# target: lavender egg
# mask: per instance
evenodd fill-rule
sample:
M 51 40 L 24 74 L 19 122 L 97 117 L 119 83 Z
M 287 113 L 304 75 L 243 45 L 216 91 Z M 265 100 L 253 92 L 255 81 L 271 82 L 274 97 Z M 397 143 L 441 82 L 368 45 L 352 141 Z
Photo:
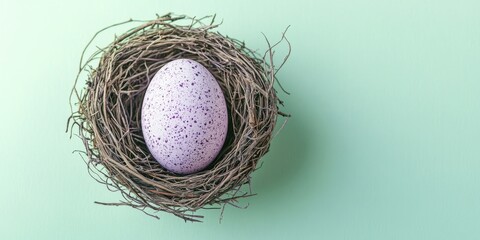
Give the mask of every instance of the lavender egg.
M 203 170 L 216 158 L 224 144 L 228 128 L 228 121 L 227 108 L 224 95 L 218 83 L 213 76 L 204 66 L 197 62 L 189 59 L 178 59 L 165 64 L 155 75 L 148 86 L 143 100 L 141 112 L 141 123 L 143 135 L 147 146 L 152 156 L 166 169 L 177 174 L 189 174 Z

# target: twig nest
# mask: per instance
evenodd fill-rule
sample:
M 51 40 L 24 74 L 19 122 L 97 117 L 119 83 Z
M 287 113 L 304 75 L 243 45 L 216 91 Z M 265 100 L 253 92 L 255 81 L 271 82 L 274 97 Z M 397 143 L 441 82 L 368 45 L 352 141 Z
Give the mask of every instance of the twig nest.
M 278 68 L 274 68 L 272 45 L 266 52 L 264 56 L 260 56 L 249 49 L 241 42 L 212 31 L 218 25 L 214 23 L 214 16 L 208 26 L 202 23 L 206 18 L 199 20 L 182 16 L 173 16 L 169 14 L 151 21 L 145 22 L 121 35 L 104 48 L 100 49 L 84 62 L 82 57 L 79 77 L 85 70 L 88 74 L 88 79 L 82 89 L 77 91 L 76 82 L 72 90 L 71 100 L 78 101 L 68 124 L 71 130 L 78 127 L 78 134 L 85 147 L 84 156 L 91 176 L 111 190 L 120 192 L 123 198 L 119 203 L 97 203 L 107 205 L 124 205 L 133 207 L 155 217 L 158 211 L 168 212 L 189 221 L 197 221 L 204 216 L 197 215 L 193 212 L 209 205 L 224 206 L 228 203 L 234 205 L 237 199 L 253 195 L 249 190 L 245 191 L 240 187 L 250 183 L 250 174 L 256 169 L 259 159 L 268 152 L 274 129 L 278 115 L 288 116 L 279 111 L 278 105 L 282 103 L 278 98 L 274 85 Z M 205 66 L 217 81 L 225 97 L 228 115 L 228 132 L 223 147 L 213 162 L 205 170 L 187 175 L 176 174 L 163 168 L 153 157 L 146 145 L 142 131 L 141 120 L 141 107 L 147 87 L 155 74 L 162 66 L 176 59 L 191 59 Z M 95 68 L 90 65 L 99 62 Z M 288 42 L 283 35 L 281 40 Z

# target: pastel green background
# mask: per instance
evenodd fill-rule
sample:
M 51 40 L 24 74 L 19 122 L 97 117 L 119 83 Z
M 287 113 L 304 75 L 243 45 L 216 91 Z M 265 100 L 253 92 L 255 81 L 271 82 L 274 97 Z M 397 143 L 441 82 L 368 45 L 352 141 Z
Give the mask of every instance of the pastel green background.
M 0 239 L 321 239 L 480 239 L 480 2 L 463 0 L 441 1 L 384 1 L 378 0 L 340 1 L 112 1 L 0 1 L 0 78 L 2 90 L 0 97 L 0 157 Z M 120 198 L 89 177 L 83 160 L 71 151 L 82 147 L 78 139 L 70 139 L 65 132 L 66 120 L 69 114 L 68 97 L 77 69 L 81 51 L 92 35 L 102 27 L 131 18 L 150 19 L 166 12 L 202 16 L 214 13 L 224 22 L 219 31 L 245 41 L 249 47 L 263 51 L 266 47 L 262 32 L 272 40 L 278 39 L 286 26 L 291 25 L 287 35 L 292 44 L 292 56 L 278 76 L 291 96 L 281 95 L 293 117 L 273 142 L 270 153 L 263 158 L 264 166 L 253 175 L 253 189 L 258 195 L 241 203 L 250 205 L 247 209 L 226 208 L 223 221 L 219 223 L 219 211 L 201 211 L 206 217 L 203 224 L 187 223 L 163 213 L 159 221 L 126 207 L 106 207 L 93 204 L 95 200 L 114 201 Z M 113 32 L 107 32 L 99 42 L 112 40 Z

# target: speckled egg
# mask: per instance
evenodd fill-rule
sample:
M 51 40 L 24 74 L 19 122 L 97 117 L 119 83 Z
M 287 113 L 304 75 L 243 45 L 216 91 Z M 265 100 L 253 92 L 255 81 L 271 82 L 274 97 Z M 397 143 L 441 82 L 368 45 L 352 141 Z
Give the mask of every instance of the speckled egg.
M 217 156 L 223 145 L 227 134 L 228 124 L 227 108 L 223 92 L 212 74 L 198 62 L 188 59 L 180 59 L 169 62 L 157 72 L 147 88 L 142 105 L 141 120 L 143 135 L 147 146 L 152 155 L 163 167 L 172 172 L 180 174 L 188 174 L 200 171 L 208 166 Z

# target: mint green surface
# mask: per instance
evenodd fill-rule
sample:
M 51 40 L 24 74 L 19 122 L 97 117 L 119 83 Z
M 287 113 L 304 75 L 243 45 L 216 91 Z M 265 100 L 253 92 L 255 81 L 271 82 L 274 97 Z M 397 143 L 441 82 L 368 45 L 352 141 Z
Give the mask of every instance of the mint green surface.
M 80 1 L 68 3 L 61 1 L 0 1 L 0 78 L 2 90 L 0 97 L 0 152 L 1 156 L 0 207 L 0 239 L 334 239 L 480 239 L 480 1 L 447 1 L 300 1 Z M 102 27 L 131 18 L 148 19 L 170 11 L 195 16 L 217 13 L 217 18 L 225 20 L 220 32 L 246 41 L 249 47 L 263 51 L 266 47 L 262 32 L 272 40 L 277 40 L 286 26 L 291 25 L 287 35 L 292 44 L 292 56 L 278 76 L 292 95 L 280 95 L 286 102 L 286 108 L 293 116 L 274 141 L 261 169 L 253 175 L 253 189 L 258 195 L 242 202 L 248 209 L 226 208 L 223 221 L 219 223 L 219 211 L 202 211 L 206 222 L 199 224 L 187 223 L 163 213 L 159 221 L 127 207 L 106 207 L 93 204 L 95 200 L 114 201 L 120 198 L 91 179 L 80 156 L 71 152 L 82 147 L 77 138 L 70 140 L 65 132 L 66 120 L 69 114 L 68 97 L 77 69 L 81 51 L 92 35 Z M 113 32 L 107 32 L 100 41 L 111 40 Z M 285 51 L 278 51 L 279 60 Z

